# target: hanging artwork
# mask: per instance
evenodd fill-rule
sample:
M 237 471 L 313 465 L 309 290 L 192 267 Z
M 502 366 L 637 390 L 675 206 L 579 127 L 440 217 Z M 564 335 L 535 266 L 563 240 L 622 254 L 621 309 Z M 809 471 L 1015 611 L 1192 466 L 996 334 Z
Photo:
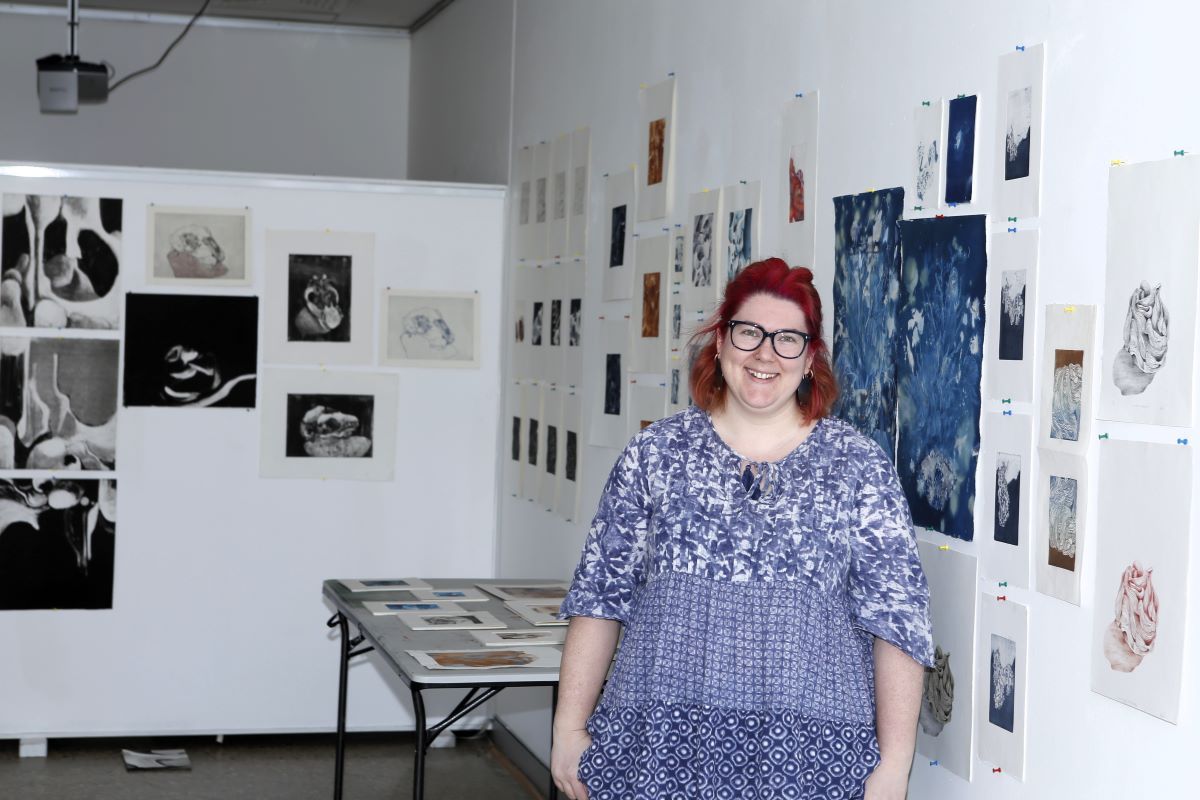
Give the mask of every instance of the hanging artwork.
M 608 228 L 605 265 L 603 269 L 602 300 L 623 300 L 631 297 L 633 272 L 632 265 L 633 254 L 632 239 L 636 214 L 636 197 L 634 189 L 636 181 L 636 171 L 628 170 L 622 173 L 607 176 L 605 188 Z
M 117 340 L 8 337 L 0 339 L 0 469 L 112 471 L 115 467 L 119 344 Z
M 929 584 L 930 612 L 934 645 L 934 668 L 925 668 L 917 741 L 918 750 L 944 768 L 970 782 L 973 760 L 973 706 L 975 671 L 975 617 L 977 594 L 977 561 L 975 557 L 955 551 L 940 551 L 931 543 L 920 541 L 918 546 L 921 562 Z
M 584 329 L 584 301 L 586 272 L 583 262 L 562 264 L 565 282 L 563 301 L 563 365 L 561 379 L 565 386 L 582 389 Z
M 940 208 L 944 150 L 942 137 L 946 104 L 940 99 L 919 105 L 914 112 L 913 164 L 911 169 L 912 183 L 908 193 L 909 210 L 916 216 L 931 216 Z
M 590 128 L 579 128 L 571 134 L 571 174 L 568 180 L 570 195 L 570 205 L 568 227 L 568 243 L 567 252 L 574 258 L 583 258 L 586 248 L 588 221 L 588 203 L 590 184 Z
M 364 364 L 372 362 L 374 338 L 373 262 L 375 243 L 374 234 L 309 231 L 267 231 L 267 274 L 264 312 L 266 316 L 264 358 L 266 362 L 325 364 Z
M 675 78 L 671 78 L 639 91 L 641 157 L 638 172 L 642 179 L 638 186 L 638 221 L 659 219 L 671 215 L 673 208 L 675 118 Z
M 265 371 L 262 406 L 260 476 L 270 478 L 309 478 L 363 480 L 391 480 L 393 475 L 396 431 L 398 382 L 395 374 L 269 369 Z
M 986 246 L 986 216 L 975 215 L 900 222 L 903 264 L 896 324 L 900 339 L 897 351 L 897 467 L 915 524 L 969 541 L 974 534 L 975 471 L 980 439 L 979 424 L 984 322 L 984 296 L 987 267 Z
M 147 282 L 151 284 L 214 286 L 245 286 L 251 284 L 250 257 L 250 209 L 180 208 L 165 207 L 152 204 L 147 208 Z
M 524 409 L 522 405 L 523 393 L 520 382 L 514 382 L 507 385 L 504 395 L 505 403 L 505 414 L 502 428 L 508 441 L 504 450 L 504 480 L 503 491 L 513 497 L 521 496 L 522 492 L 523 464 L 522 454 Z
M 625 417 L 627 410 L 628 384 L 625 373 L 628 367 L 630 330 L 628 321 L 624 319 L 600 319 L 595 326 L 597 333 L 597 349 L 600 355 L 598 380 L 590 383 L 595 393 L 591 405 L 589 445 L 619 449 L 624 447 L 627 441 Z
M 477 367 L 479 363 L 479 296 L 476 292 L 459 293 L 397 290 L 388 288 L 383 293 L 381 316 L 383 320 L 380 363 L 391 366 L 434 367 Z
M 1088 305 L 1047 305 L 1045 313 L 1045 330 L 1042 369 L 1039 446 L 1077 453 L 1084 453 L 1091 438 L 1095 349 L 1095 307 Z
M 814 266 L 816 214 L 818 147 L 819 92 L 806 92 L 786 104 L 782 121 L 782 149 L 779 173 L 783 190 L 783 202 L 780 208 L 786 210 L 782 223 L 781 254 L 791 266 Z
M 896 318 L 900 271 L 900 240 L 898 224 L 903 212 L 904 189 L 897 188 L 834 198 L 835 226 L 835 270 L 833 288 L 834 316 L 832 358 L 840 392 L 833 413 L 878 443 L 888 457 L 894 457 L 896 436 Z
M 1040 179 L 1041 167 L 1044 57 L 1045 45 L 1030 45 L 999 58 L 999 76 L 997 98 L 997 138 L 996 213 L 1005 216 L 1038 216 L 1040 207 Z
M 532 317 L 532 294 L 536 281 L 537 269 L 527 264 L 517 263 L 512 266 L 509 295 L 510 299 L 510 312 L 508 338 L 510 353 L 510 373 L 513 380 L 518 381 L 533 377 L 532 348 L 530 344 Z
M 1084 456 L 1044 449 L 1039 449 L 1038 498 L 1036 514 L 1038 536 L 1035 551 L 1036 591 L 1075 605 L 1080 605 L 1080 588 L 1086 542 L 1088 470 Z
M 999 600 L 996 596 L 984 593 L 980 598 L 979 649 L 985 661 L 981 666 L 983 672 L 978 690 L 978 706 L 982 712 L 978 721 L 978 755 L 980 759 L 1000 767 L 1005 773 L 1019 781 L 1024 779 L 1026 731 L 1026 700 L 1028 689 L 1028 608 L 1009 599 Z
M 533 191 L 532 184 L 532 147 L 526 146 L 517 150 L 514 160 L 512 193 L 516 201 L 514 205 L 515 226 L 514 245 L 514 258 L 523 261 L 530 259 L 533 247 L 532 216 Z
M 1038 230 L 994 234 L 992 239 L 988 283 L 988 307 L 986 316 L 987 368 L 987 396 L 994 399 L 1003 398 L 1018 402 L 1030 402 L 1033 398 L 1035 324 L 1037 303 Z
M 1187 625 L 1189 575 L 1188 570 L 1192 493 L 1192 447 L 1111 440 L 1100 444 L 1099 469 L 1099 531 L 1096 561 L 1091 686 L 1094 691 L 1172 723 L 1178 722 Z M 1145 502 L 1129 502 L 1132 497 Z
M 548 142 L 540 142 L 532 146 L 531 181 L 532 196 L 530 214 L 530 245 L 529 258 L 535 261 L 542 261 L 549 255 L 550 205 L 551 170 L 552 145 Z
M 580 496 L 583 440 L 581 435 L 583 415 L 580 395 L 569 390 L 563 393 L 562 404 L 562 425 L 559 435 L 559 485 L 555 502 L 555 510 L 558 515 L 570 522 L 578 521 Z
M 1035 515 L 1032 498 L 1033 474 L 1033 421 L 1029 415 L 984 414 L 982 440 L 985 444 L 981 457 L 979 496 L 982 513 L 978 517 L 982 527 L 977 539 L 981 542 L 982 573 L 987 577 L 1005 581 L 1013 588 L 1029 588 L 1029 581 L 1032 528 L 1031 523 Z
M 556 504 L 556 495 L 559 489 L 560 477 L 563 470 L 562 441 L 564 437 L 563 424 L 563 392 L 554 387 L 544 385 L 541 389 L 542 397 L 541 401 L 542 409 L 539 466 L 541 472 L 537 502 L 540 508 L 552 512 Z
M 627 414 L 627 439 L 631 438 L 641 430 L 664 417 L 666 412 L 667 391 L 662 385 L 654 384 L 631 383 L 628 391 L 629 410 Z
M 546 265 L 537 271 L 537 277 L 542 288 L 542 295 L 535 302 L 540 304 L 540 337 L 541 343 L 539 348 L 540 364 L 534 376 L 551 384 L 562 384 L 565 361 L 567 334 L 566 286 L 568 265 L 556 262 Z
M 4 511 L 0 518 L 0 610 L 33 609 L 111 609 L 113 605 L 113 586 L 117 492 L 115 479 L 72 478 L 0 479 L 0 498 Z
M 723 218 L 723 190 L 703 191 L 689 196 L 685 226 L 687 235 L 686 262 L 681 291 L 684 318 L 705 318 L 714 311 L 719 297 L 719 283 L 717 271 L 720 267 L 724 245 L 726 228 L 719 223 Z
M 548 209 L 548 238 L 547 253 L 550 258 L 564 258 L 568 256 L 568 235 L 570 215 L 570 186 L 572 178 L 571 147 L 572 134 L 566 133 L 555 138 L 551 148 Z
M 543 398 L 539 383 L 527 381 L 520 386 L 520 403 L 523 415 L 520 424 L 520 431 L 516 438 L 519 439 L 519 450 L 513 453 L 522 463 L 521 498 L 532 501 L 537 499 L 544 476 L 540 468 L 542 439 L 541 427 Z
M 977 95 L 959 97 L 948 102 L 947 131 L 944 138 L 946 150 L 945 183 L 944 201 L 949 204 L 971 203 L 973 199 L 973 180 L 975 168 L 975 148 L 977 113 Z
M 761 185 L 759 181 L 737 183 L 723 190 L 724 218 L 722 222 L 724 237 L 724 256 L 719 274 L 718 297 L 727 284 L 749 264 L 763 257 L 760 248 L 759 230 L 761 223 L 760 209 Z
M 668 316 L 669 282 L 671 267 L 670 237 L 665 235 L 637 239 L 634 282 L 635 296 L 632 306 L 632 341 L 630 372 L 661 374 L 665 371 L 672 321 Z
M 3 196 L 3 219 L 0 243 L 0 327 L 22 327 L 118 329 L 121 301 L 118 285 L 122 260 L 122 199 L 51 195 L 27 195 L 7 194 Z
M 1157 425 L 1190 426 L 1192 421 L 1196 323 L 1197 267 L 1200 262 L 1200 199 L 1195 194 L 1200 177 L 1200 157 L 1173 158 L 1169 160 L 1122 166 L 1109 171 L 1108 248 L 1098 417 L 1108 419 Z
M 161 406 L 181 408 L 214 407 L 254 408 L 256 403 L 258 301 L 257 297 L 129 293 L 127 297 L 123 392 L 124 406 Z

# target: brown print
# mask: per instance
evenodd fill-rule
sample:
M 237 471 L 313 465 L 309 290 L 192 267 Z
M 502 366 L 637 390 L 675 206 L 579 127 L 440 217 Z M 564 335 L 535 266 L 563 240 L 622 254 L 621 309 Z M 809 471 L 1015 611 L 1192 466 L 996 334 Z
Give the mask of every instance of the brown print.
M 659 337 L 660 321 L 660 310 L 659 306 L 661 273 L 657 272 L 643 274 L 643 301 L 641 334 L 643 338 L 655 338 Z
M 648 427 L 653 424 L 653 420 L 640 420 L 640 429 L 644 429 Z
M 476 668 L 520 666 L 530 664 L 535 660 L 534 656 L 518 650 L 477 651 L 464 651 L 433 653 L 427 654 L 442 667 L 472 667 Z
M 648 178 L 647 185 L 655 185 L 663 182 L 665 135 L 666 121 L 664 117 L 650 122 L 649 131 Z
M 1080 350 L 1065 350 L 1055 349 L 1055 370 L 1070 365 L 1077 365 L 1082 366 L 1084 353 Z

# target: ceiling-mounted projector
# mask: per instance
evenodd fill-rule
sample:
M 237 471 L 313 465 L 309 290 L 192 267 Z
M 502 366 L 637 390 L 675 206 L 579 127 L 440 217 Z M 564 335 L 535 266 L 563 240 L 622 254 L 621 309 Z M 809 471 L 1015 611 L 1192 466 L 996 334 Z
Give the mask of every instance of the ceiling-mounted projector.
M 37 59 L 37 85 L 41 112 L 75 113 L 81 103 L 103 103 L 108 99 L 109 71 L 103 64 L 84 62 L 76 55 L 50 55 Z

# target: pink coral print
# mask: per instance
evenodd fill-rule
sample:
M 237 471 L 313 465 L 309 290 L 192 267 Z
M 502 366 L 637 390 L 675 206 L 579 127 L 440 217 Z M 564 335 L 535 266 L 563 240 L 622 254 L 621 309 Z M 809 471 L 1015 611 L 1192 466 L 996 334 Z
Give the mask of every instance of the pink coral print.
M 1135 560 L 1123 573 L 1114 608 L 1115 618 L 1106 631 L 1103 644 L 1104 653 L 1114 671 L 1132 672 L 1153 649 L 1156 637 L 1159 603 L 1151 578 L 1152 569 L 1145 569 Z

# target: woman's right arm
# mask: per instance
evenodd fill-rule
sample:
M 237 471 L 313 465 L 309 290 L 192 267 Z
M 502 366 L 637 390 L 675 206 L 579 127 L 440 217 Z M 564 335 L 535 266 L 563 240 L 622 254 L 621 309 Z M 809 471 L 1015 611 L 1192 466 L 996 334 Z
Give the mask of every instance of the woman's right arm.
M 551 772 L 555 783 L 569 800 L 587 800 L 587 791 L 578 778 L 578 766 L 583 752 L 592 742 L 584 726 L 595 707 L 615 650 L 621 623 L 616 620 L 576 616 L 570 619 L 567 637 L 561 662 L 558 703 L 554 719 L 551 758 Z

